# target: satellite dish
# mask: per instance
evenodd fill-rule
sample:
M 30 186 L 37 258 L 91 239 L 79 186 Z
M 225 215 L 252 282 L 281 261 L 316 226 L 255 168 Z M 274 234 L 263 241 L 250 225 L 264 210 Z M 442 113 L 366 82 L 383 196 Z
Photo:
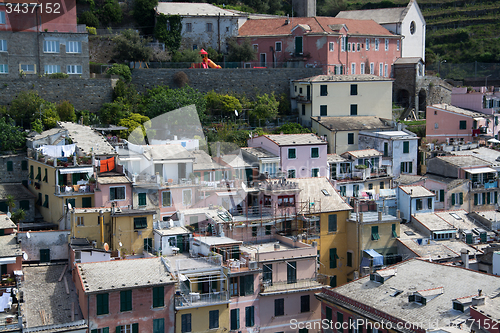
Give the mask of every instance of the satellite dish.
M 23 252 L 23 256 L 22 254 L 24 260 L 28 260 L 28 256 L 26 252 Z
M 119 242 L 119 246 L 122 247 L 123 246 L 122 242 Z
M 240 115 L 239 114 L 237 110 L 234 110 L 236 116 Z
M 104 247 L 103 245 L 105 251 L 109 251 L 109 247 L 108 243 L 104 243 Z
M 27 232 L 26 235 L 27 238 L 29 239 L 31 236 L 29 232 Z
M 72 207 L 71 203 L 68 202 L 67 205 L 69 211 L 70 209 L 71 211 Z
M 12 215 L 11 212 L 7 212 L 7 214 L 6 214 L 8 218 L 11 218 Z

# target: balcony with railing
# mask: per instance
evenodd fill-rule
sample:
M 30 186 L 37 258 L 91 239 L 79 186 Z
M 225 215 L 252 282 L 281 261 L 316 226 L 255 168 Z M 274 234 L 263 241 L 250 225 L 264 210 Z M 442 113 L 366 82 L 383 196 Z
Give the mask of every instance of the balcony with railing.
M 180 291 L 176 291 L 175 300 L 175 305 L 176 309 L 179 309 L 193 307 L 198 307 L 214 305 L 220 304 L 224 304 L 229 302 L 228 293 L 227 291 L 218 291 L 206 293 L 189 292 L 187 293 Z
M 279 281 L 275 282 L 267 281 L 262 282 L 261 287 L 261 294 L 280 292 L 292 291 L 300 289 L 309 290 L 317 288 L 319 289 L 323 286 L 315 276 L 314 278 L 293 280 L 294 281 Z
M 357 169 L 357 171 L 345 173 L 340 173 L 332 178 L 340 182 L 344 182 L 360 180 L 365 180 L 375 178 L 385 177 L 390 176 L 387 165 L 382 167 L 361 169 Z

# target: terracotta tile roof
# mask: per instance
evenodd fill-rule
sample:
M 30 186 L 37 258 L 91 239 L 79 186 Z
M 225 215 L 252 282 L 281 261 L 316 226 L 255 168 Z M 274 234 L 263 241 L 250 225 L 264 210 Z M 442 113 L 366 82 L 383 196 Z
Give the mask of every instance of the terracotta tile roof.
M 345 24 L 349 35 L 378 36 L 396 36 L 373 20 L 359 20 L 330 17 L 298 17 L 289 20 L 290 24 L 286 24 L 287 18 L 265 19 L 247 20 L 239 30 L 239 37 L 262 36 L 291 35 L 292 30 L 299 25 L 303 27 L 308 27 L 311 29 L 306 29 L 306 34 L 312 34 L 325 33 L 338 34 L 338 25 Z

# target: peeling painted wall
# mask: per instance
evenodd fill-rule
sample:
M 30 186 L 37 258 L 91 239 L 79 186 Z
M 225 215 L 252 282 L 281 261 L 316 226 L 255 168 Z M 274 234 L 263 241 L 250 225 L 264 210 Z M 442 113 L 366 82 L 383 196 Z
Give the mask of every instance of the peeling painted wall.
M 36 261 L 40 260 L 40 249 L 50 249 L 50 260 L 64 260 L 69 258 L 68 239 L 70 232 L 69 230 L 58 230 L 56 231 L 40 231 L 18 232 L 17 238 L 21 245 L 22 250 L 28 255 L 28 261 Z M 29 233 L 29 238 L 27 237 L 27 233 Z

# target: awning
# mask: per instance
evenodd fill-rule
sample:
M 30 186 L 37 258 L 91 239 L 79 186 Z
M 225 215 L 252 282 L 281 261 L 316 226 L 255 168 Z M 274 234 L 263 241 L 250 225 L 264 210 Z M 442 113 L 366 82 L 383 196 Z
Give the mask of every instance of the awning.
M 66 174 L 83 173 L 92 173 L 93 171 L 93 167 L 81 167 L 79 168 L 68 168 L 59 170 L 60 174 Z
M 396 190 L 394 189 L 380 189 L 379 192 L 379 196 L 381 197 L 396 196 Z
M 478 121 L 481 120 L 485 120 L 485 118 L 483 117 L 475 117 L 472 119 Z
M 471 174 L 491 173 L 495 173 L 497 172 L 496 170 L 489 167 L 482 167 L 484 168 L 466 169 L 465 170 L 465 171 Z
M 16 262 L 16 257 L 3 257 L 5 258 L 0 258 L 0 265 L 11 264 L 17 263 Z
M 494 138 L 490 139 L 489 138 L 488 142 L 493 143 L 500 143 L 500 140 L 498 140 Z
M 373 249 L 368 249 L 370 250 L 365 250 L 363 251 L 367 254 L 372 258 L 373 262 L 373 266 L 379 266 L 383 265 L 384 261 L 384 257 Z

